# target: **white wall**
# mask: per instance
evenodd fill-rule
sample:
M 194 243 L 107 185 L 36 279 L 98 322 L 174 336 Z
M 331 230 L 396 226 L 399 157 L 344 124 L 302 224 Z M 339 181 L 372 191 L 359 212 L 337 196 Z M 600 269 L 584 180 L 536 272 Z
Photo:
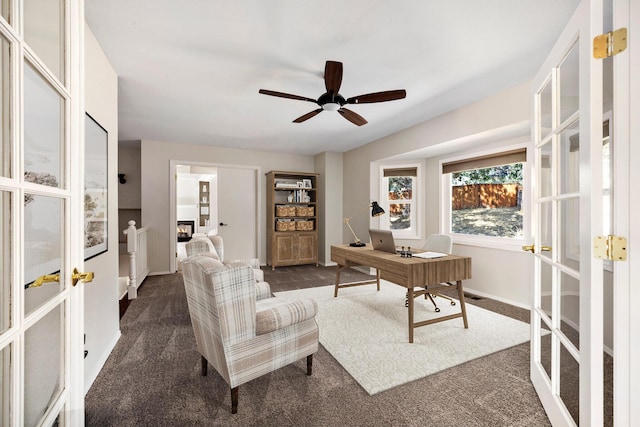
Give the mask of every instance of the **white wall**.
M 93 271 L 96 275 L 92 282 L 84 285 L 86 349 L 89 353 L 85 359 L 85 393 L 89 389 L 120 336 L 119 323 L 118 284 L 118 165 L 117 75 L 107 59 L 88 26 L 85 25 L 85 109 L 108 133 L 108 251 L 86 262 L 84 266 L 84 271 Z
M 425 172 L 426 184 L 424 205 L 425 211 L 424 238 L 429 234 L 439 232 L 439 198 L 437 164 L 437 157 L 489 146 L 498 146 L 505 141 L 513 142 L 514 138 L 528 138 L 529 129 L 526 124 L 529 120 L 529 84 L 522 84 L 416 126 L 345 153 L 344 158 L 344 212 L 356 212 L 368 203 L 368 199 L 379 199 L 379 172 L 375 163 L 383 159 L 412 158 L 426 162 Z M 532 259 L 525 253 L 456 245 L 453 252 L 472 257 L 473 272 L 471 280 L 465 281 L 464 288 L 522 306 L 530 305 Z M 367 236 L 369 226 L 377 226 L 377 220 L 370 220 L 365 216 L 357 216 L 351 223 L 358 236 Z M 398 242 L 419 248 L 425 241 Z M 347 229 L 342 231 L 343 242 L 348 242 L 351 237 Z M 498 267 L 502 272 L 496 274 Z M 413 153 L 410 157 L 405 153 Z
M 145 226 L 150 227 L 149 244 L 149 266 L 151 274 L 170 273 L 171 251 L 171 240 L 176 227 L 170 224 L 170 208 L 169 198 L 171 173 L 170 172 L 170 160 L 189 163 L 208 163 L 212 165 L 226 165 L 259 167 L 262 172 L 259 187 L 259 258 L 262 264 L 266 263 L 266 239 L 265 190 L 266 180 L 264 174 L 272 170 L 304 172 L 314 172 L 314 156 L 244 150 L 222 147 L 217 147 L 143 140 L 141 144 L 141 191 L 142 221 Z
M 413 127 L 344 153 L 344 178 L 343 195 L 344 215 L 358 210 L 370 200 L 379 198 L 379 161 L 406 161 L 412 159 L 425 162 L 424 176 L 426 185 L 423 206 L 425 217 L 423 237 L 440 231 L 439 162 L 442 158 L 487 149 L 527 142 L 530 138 L 529 124 L 530 108 L 529 84 L 525 83 L 496 94 Z M 524 307 L 531 307 L 533 258 L 527 253 L 516 250 L 493 249 L 462 245 L 454 245 L 454 253 L 472 258 L 472 279 L 465 281 L 464 286 L 467 291 Z M 604 271 L 605 284 L 604 303 L 605 307 L 604 344 L 608 349 L 612 348 L 613 329 L 611 303 L 612 298 L 611 273 Z M 379 225 L 377 220 L 358 215 L 351 223 L 358 236 L 367 236 L 367 228 Z M 399 244 L 420 247 L 425 241 L 400 241 Z M 342 229 L 342 244 L 350 241 L 352 237 L 348 230 Z

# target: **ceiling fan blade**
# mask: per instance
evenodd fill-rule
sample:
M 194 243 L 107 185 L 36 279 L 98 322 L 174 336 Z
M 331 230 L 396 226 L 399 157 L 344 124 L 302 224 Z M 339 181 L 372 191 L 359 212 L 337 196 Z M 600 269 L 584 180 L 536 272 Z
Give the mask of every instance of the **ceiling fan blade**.
M 322 108 L 318 108 L 320 109 L 317 109 L 301 116 L 293 121 L 295 123 L 300 123 L 305 121 L 315 116 L 324 110 Z
M 353 97 L 347 99 L 346 103 L 351 104 L 372 103 L 389 101 L 393 100 L 402 99 L 406 97 L 406 90 L 392 90 L 390 91 L 385 91 L 361 95 Z
M 326 61 L 325 68 L 324 77 L 326 90 L 331 93 L 338 94 L 341 84 L 343 72 L 343 65 L 341 62 L 331 61 Z
M 316 103 L 318 102 L 314 99 L 313 99 L 306 97 L 295 95 L 280 92 L 262 89 L 260 89 L 258 93 L 277 97 L 287 98 L 290 99 L 306 101 Z
M 360 126 L 364 125 L 368 123 L 367 120 L 358 114 L 352 111 L 345 108 L 340 108 L 338 111 L 344 118 L 359 126 Z

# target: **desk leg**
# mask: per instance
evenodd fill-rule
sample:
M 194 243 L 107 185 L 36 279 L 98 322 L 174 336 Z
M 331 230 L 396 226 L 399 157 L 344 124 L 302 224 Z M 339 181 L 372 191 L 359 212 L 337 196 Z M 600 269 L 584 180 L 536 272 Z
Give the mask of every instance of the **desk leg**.
M 467 319 L 463 288 L 461 279 L 457 281 L 457 286 L 460 305 L 465 329 L 468 329 L 468 323 Z
M 336 267 L 336 277 L 335 282 L 334 297 L 335 299 L 338 295 L 339 286 L 340 280 L 340 273 L 342 268 L 345 268 L 338 264 Z
M 376 269 L 376 277 L 377 287 L 377 291 L 380 291 L 380 270 L 378 269 Z
M 407 292 L 408 300 L 408 325 L 409 339 L 409 343 L 413 343 L 414 321 L 414 287 L 409 287 Z

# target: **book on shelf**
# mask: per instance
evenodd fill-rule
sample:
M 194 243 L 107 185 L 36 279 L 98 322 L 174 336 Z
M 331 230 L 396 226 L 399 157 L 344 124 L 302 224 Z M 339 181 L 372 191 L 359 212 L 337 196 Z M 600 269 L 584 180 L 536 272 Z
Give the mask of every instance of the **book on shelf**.
M 276 185 L 275 183 L 276 188 L 298 188 L 298 186 L 296 182 L 278 181 L 276 181 Z
M 310 197 L 307 190 L 301 189 L 292 192 L 293 195 L 292 202 L 301 203 L 310 203 L 311 201 Z

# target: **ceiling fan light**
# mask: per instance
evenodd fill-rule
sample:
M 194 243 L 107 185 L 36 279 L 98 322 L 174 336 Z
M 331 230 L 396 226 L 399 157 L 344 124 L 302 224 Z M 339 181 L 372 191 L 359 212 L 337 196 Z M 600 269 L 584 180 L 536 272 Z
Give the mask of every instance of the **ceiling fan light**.
M 336 111 L 341 108 L 341 105 L 338 103 L 333 102 L 329 102 L 322 105 L 322 108 L 327 111 Z

